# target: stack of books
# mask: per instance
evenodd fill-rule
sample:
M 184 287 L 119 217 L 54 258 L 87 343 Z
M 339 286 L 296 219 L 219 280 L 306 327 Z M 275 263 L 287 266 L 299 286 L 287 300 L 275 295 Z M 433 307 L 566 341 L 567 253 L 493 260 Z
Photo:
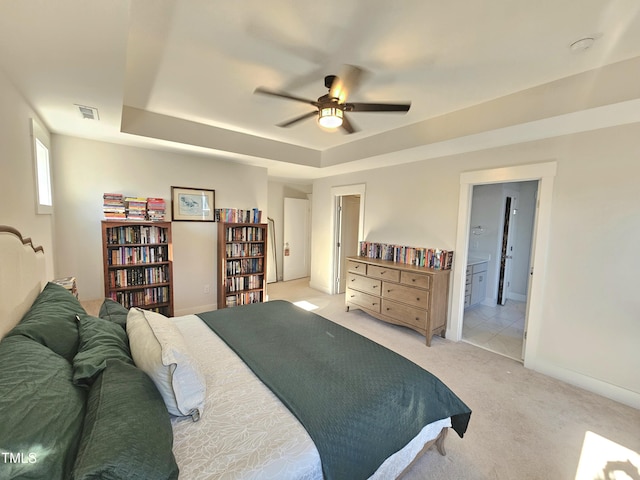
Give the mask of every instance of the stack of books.
M 221 208 L 215 210 L 215 221 L 229 223 L 261 223 L 262 219 L 262 211 L 257 208 L 249 209 Z
M 126 219 L 126 212 L 123 195 L 114 193 L 104 193 L 103 198 L 103 207 L 104 215 L 106 219 Z
M 147 200 L 146 198 L 136 197 L 127 197 L 125 198 L 127 214 L 127 219 L 138 220 L 146 220 Z
M 78 294 L 76 278 L 72 276 L 70 277 L 61 278 L 53 280 L 53 283 L 60 285 L 66 289 L 69 293 L 78 298 Z
M 149 221 L 164 221 L 165 217 L 165 213 L 166 205 L 164 199 L 160 198 L 155 198 L 151 197 L 147 199 L 147 213 Z

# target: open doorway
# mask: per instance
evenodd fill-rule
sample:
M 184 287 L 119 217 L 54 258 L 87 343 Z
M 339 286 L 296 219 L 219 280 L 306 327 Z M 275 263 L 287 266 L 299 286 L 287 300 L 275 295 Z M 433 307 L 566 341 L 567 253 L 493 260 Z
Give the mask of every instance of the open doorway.
M 530 271 L 538 185 L 537 181 L 528 181 L 474 185 L 471 208 L 467 262 L 467 276 L 466 297 L 463 321 L 462 340 L 520 361 L 524 359 L 524 342 Z
M 539 347 L 543 308 L 543 293 L 549 244 L 549 236 L 554 183 L 557 169 L 557 161 L 502 167 L 461 173 L 456 250 L 456 256 L 454 262 L 450 321 L 447 328 L 447 337 L 459 342 L 462 338 L 465 297 L 465 284 L 470 234 L 470 220 L 473 190 L 474 186 L 493 183 L 516 182 L 534 180 L 538 180 L 538 192 L 536 204 L 536 217 L 532 239 L 530 275 L 528 285 L 525 321 L 526 335 L 524 361 L 524 367 L 535 369 L 540 368 Z
M 345 267 L 346 263 L 346 258 L 350 256 L 357 256 L 359 243 L 359 226 L 360 202 L 361 200 L 359 195 L 345 195 L 336 197 L 336 233 L 337 239 L 336 243 L 337 273 L 336 278 L 337 284 L 335 288 L 336 293 L 341 294 L 345 292 L 347 271 Z
M 365 185 L 360 184 L 346 186 L 332 187 L 332 197 L 334 204 L 334 242 L 332 250 L 333 263 L 331 289 L 332 294 L 344 293 L 346 285 L 346 257 L 357 255 L 359 243 L 363 239 L 364 227 Z

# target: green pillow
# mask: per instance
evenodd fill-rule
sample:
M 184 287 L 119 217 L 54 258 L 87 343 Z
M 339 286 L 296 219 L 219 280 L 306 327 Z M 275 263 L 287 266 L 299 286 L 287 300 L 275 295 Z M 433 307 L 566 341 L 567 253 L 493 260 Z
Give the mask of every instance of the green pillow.
M 84 427 L 73 472 L 73 480 L 85 480 L 101 478 L 112 480 L 178 479 L 178 468 L 172 451 L 173 435 L 169 415 L 163 401 L 154 384 L 146 374 L 134 366 L 119 360 L 108 359 L 106 368 L 99 374 L 88 395 Z
M 124 329 L 126 329 L 126 322 L 128 311 L 123 305 L 109 298 L 106 298 L 100 308 L 99 313 L 99 317 L 103 319 L 111 321 L 120 325 Z
M 23 461 L 18 463 L 0 459 L 0 478 L 49 479 L 69 479 L 74 462 L 82 430 L 86 397 L 86 390 L 72 385 L 72 367 L 67 361 L 36 341 L 20 335 L 15 335 L 1 340 L 0 346 L 0 451 L 17 456 Z
M 79 333 L 79 344 L 78 351 L 73 360 L 73 383 L 77 385 L 91 385 L 97 376 L 105 367 L 108 359 L 119 359 L 127 363 L 133 364 L 129 348 L 126 332 L 119 326 L 106 320 L 85 314 L 76 315 Z
M 76 297 L 68 292 L 65 288 L 57 284 L 49 282 L 38 296 L 19 324 L 8 333 L 7 337 L 15 335 L 23 335 L 34 340 L 39 343 L 46 346 L 59 355 L 71 362 L 77 352 L 78 344 L 78 331 L 75 319 L 75 314 L 85 314 L 86 312 Z

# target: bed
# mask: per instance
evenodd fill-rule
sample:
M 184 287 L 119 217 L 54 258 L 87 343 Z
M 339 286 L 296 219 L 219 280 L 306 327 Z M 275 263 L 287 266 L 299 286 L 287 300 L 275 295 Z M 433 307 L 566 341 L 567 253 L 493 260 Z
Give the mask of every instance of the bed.
M 450 427 L 462 438 L 469 421 L 471 410 L 437 378 L 396 354 L 328 320 L 285 302 L 271 302 L 172 318 L 137 309 L 128 310 L 106 299 L 97 318 L 87 314 L 77 299 L 44 277 L 44 253 L 12 228 L 0 227 L 0 367 L 0 411 L 6 421 L 0 422 L 0 478 L 95 478 L 109 474 L 109 478 L 252 479 L 385 479 L 401 477 L 421 453 L 434 446 L 444 455 L 444 440 Z

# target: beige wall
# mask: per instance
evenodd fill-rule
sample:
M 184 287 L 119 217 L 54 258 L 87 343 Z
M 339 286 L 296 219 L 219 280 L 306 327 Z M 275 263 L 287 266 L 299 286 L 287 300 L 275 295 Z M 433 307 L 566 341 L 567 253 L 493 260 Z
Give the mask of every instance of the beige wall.
M 636 347 L 640 334 L 640 303 L 634 278 L 640 269 L 638 242 L 640 235 L 640 200 L 636 183 L 640 175 L 640 123 L 590 132 L 385 168 L 317 180 L 313 192 L 312 285 L 328 292 L 331 288 L 333 213 L 332 187 L 362 183 L 366 184 L 365 223 L 365 240 L 452 249 L 456 246 L 460 173 L 498 167 L 556 160 L 558 165 L 553 198 L 547 274 L 544 280 L 544 302 L 539 344 L 535 357 L 545 372 L 640 407 L 640 350 Z
M 102 196 L 105 191 L 145 197 L 163 197 L 168 203 L 168 219 L 170 215 L 171 186 L 191 187 L 215 190 L 215 208 L 259 208 L 267 212 L 267 171 L 263 168 L 247 166 L 200 156 L 193 156 L 118 145 L 65 136 L 54 135 L 52 140 L 55 160 L 56 240 L 56 270 L 60 276 L 76 275 L 81 300 L 104 298 L 101 243 Z M 174 254 L 174 298 L 176 315 L 214 309 L 216 305 L 217 222 L 174 222 L 172 227 Z M 209 285 L 209 293 L 205 293 L 205 285 Z
M 53 236 L 54 216 L 50 214 L 44 215 L 37 215 L 35 172 L 31 141 L 30 119 L 38 117 L 29 105 L 0 70 L 0 224 L 13 226 L 25 235 L 31 237 L 35 245 L 41 245 L 49 255 L 47 257 L 47 278 L 55 277 L 52 252 L 54 248 Z

